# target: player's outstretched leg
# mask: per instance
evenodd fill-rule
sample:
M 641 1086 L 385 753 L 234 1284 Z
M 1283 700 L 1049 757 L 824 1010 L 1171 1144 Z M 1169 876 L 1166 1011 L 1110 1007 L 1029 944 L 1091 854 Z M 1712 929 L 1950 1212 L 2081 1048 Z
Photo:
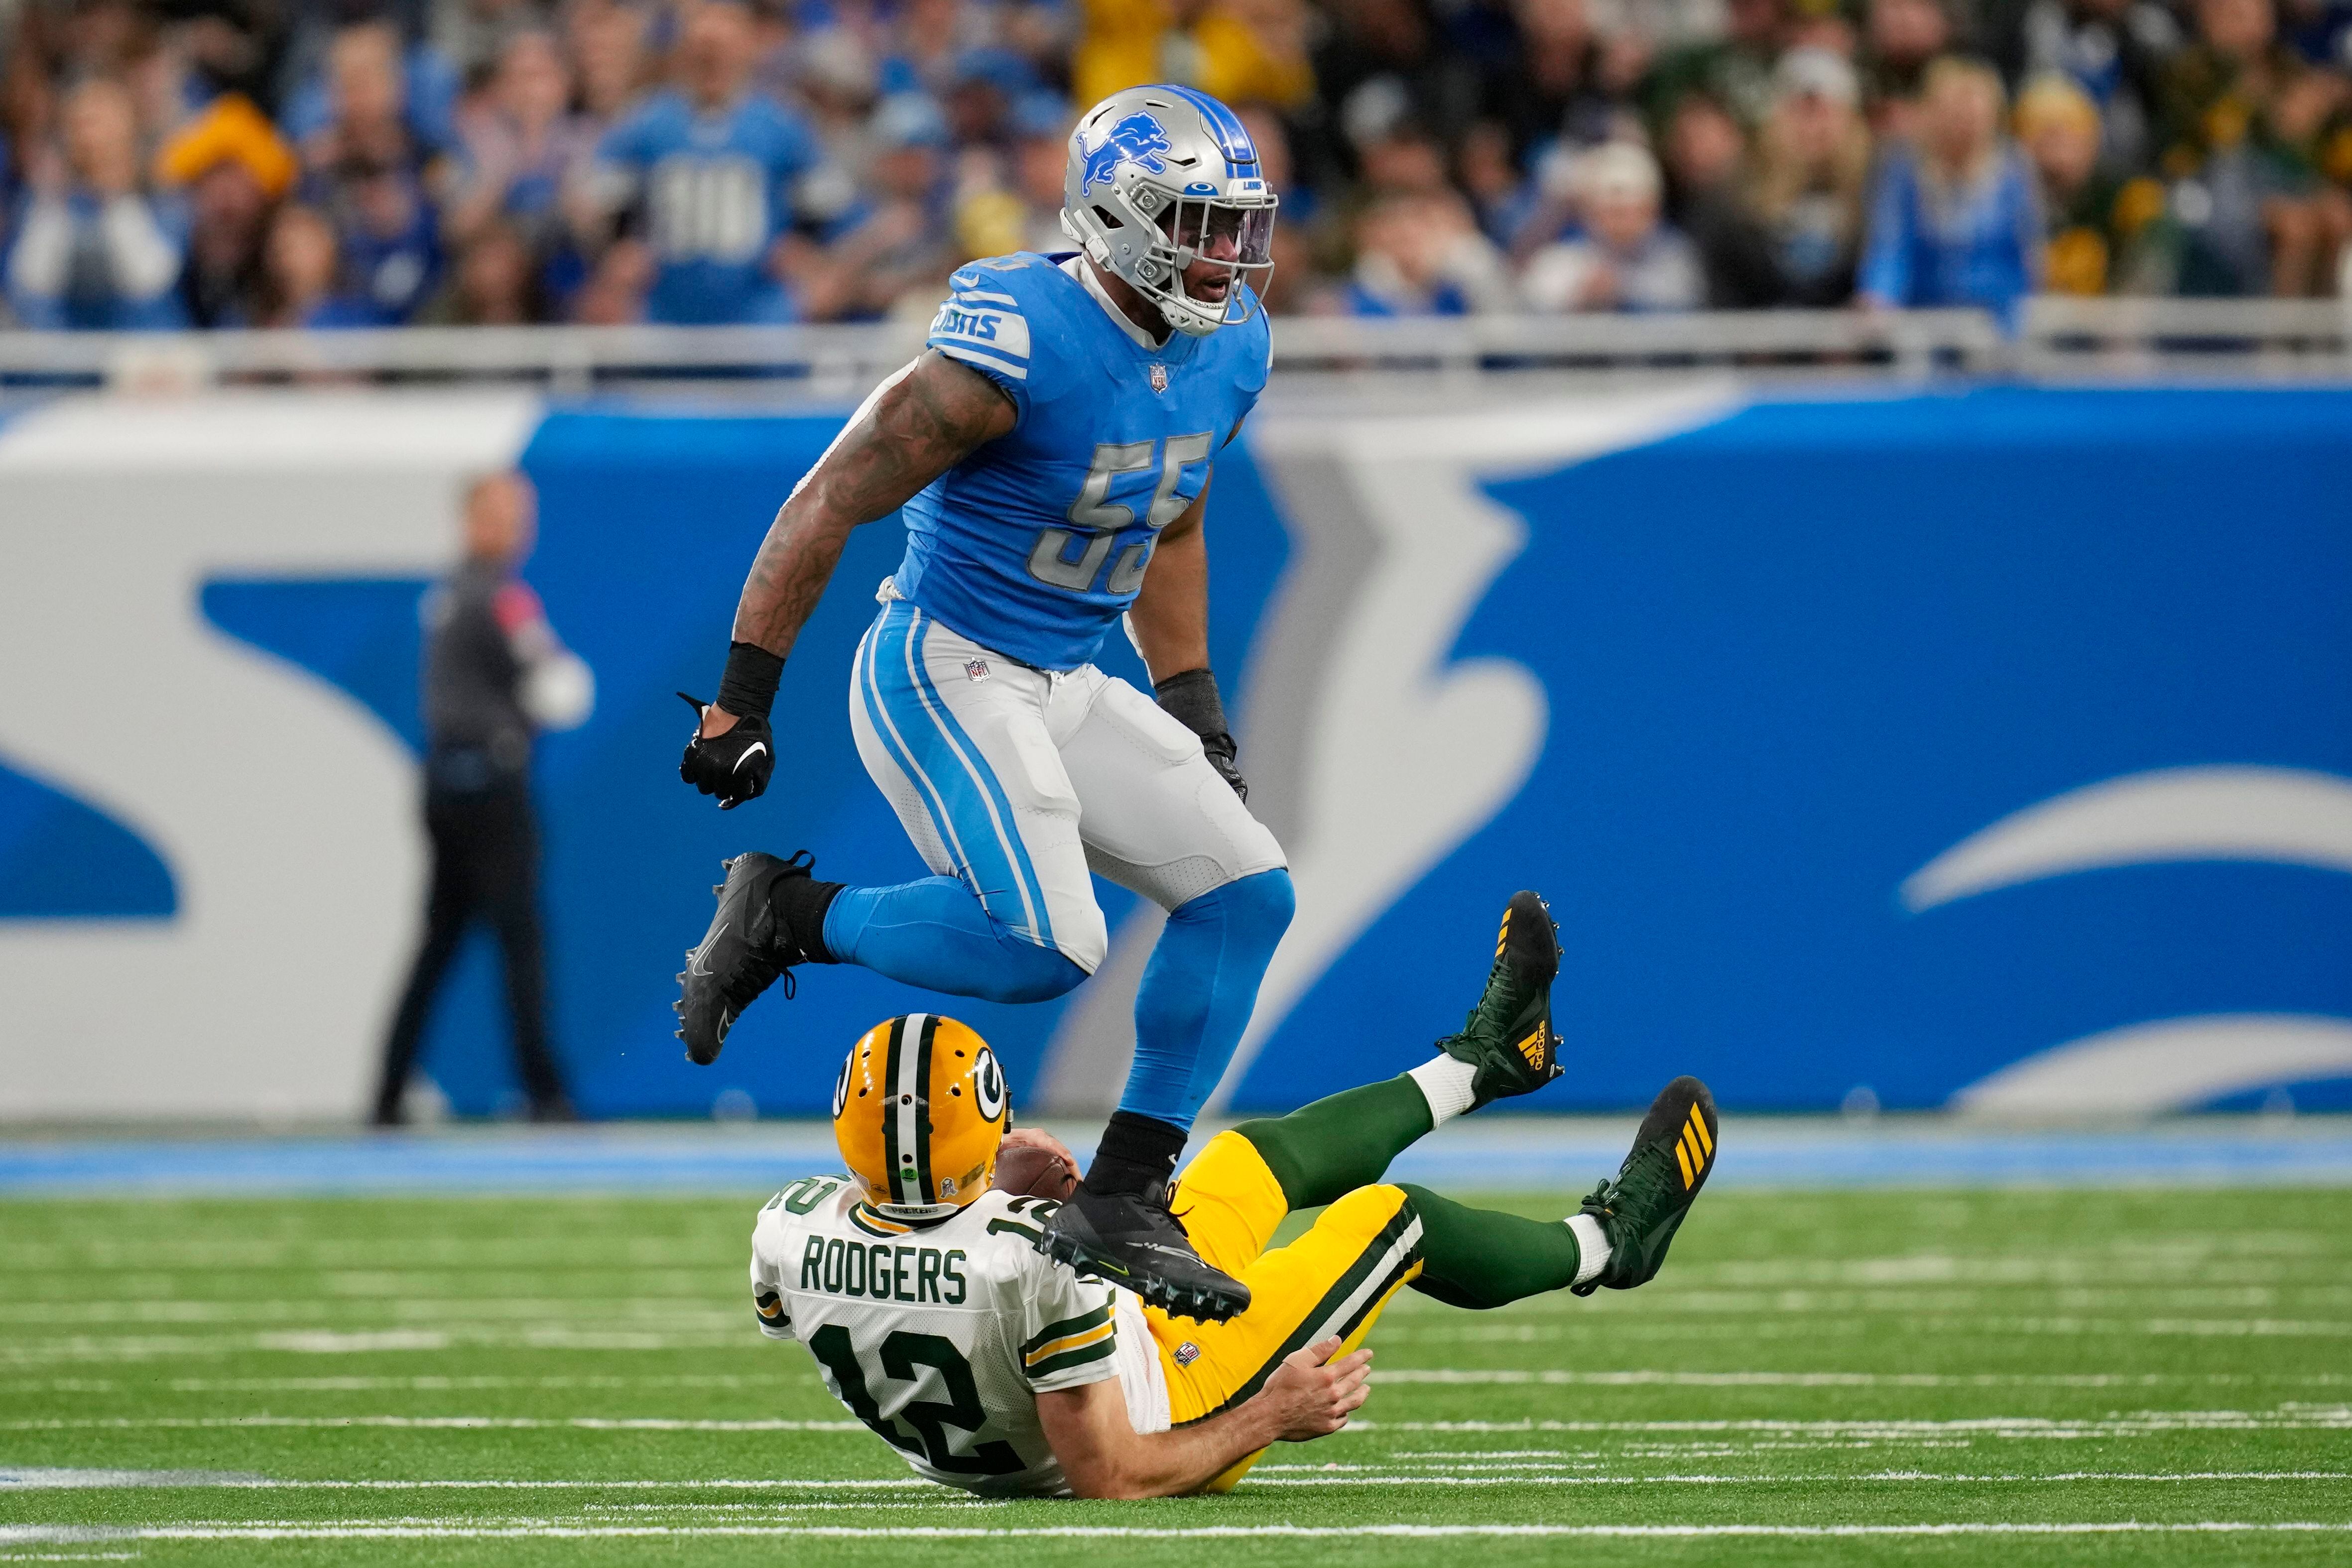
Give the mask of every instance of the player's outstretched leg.
M 1682 1076 L 1659 1093 L 1614 1181 L 1605 1181 L 1566 1221 L 1540 1221 L 1470 1207 L 1413 1185 L 1403 1186 L 1422 1223 L 1422 1272 L 1412 1288 L 1451 1304 L 1480 1311 L 1562 1288 L 1583 1296 L 1601 1287 L 1632 1289 L 1655 1277 L 1674 1235 L 1712 1168 L 1718 1129 L 1711 1097 L 1698 1079 Z
M 1533 891 L 1521 891 L 1508 902 L 1497 936 L 1494 962 L 1486 989 L 1459 1032 L 1436 1042 L 1444 1060 L 1426 1064 L 1421 1073 L 1441 1122 L 1451 1114 L 1480 1108 L 1499 1098 L 1530 1092 L 1561 1074 L 1549 1007 L 1549 988 L 1560 963 L 1556 925 L 1544 900 Z
M 1246 1310 L 1252 1298 L 1247 1285 L 1203 1260 L 1166 1200 L 1170 1183 L 1197 1113 L 1221 1078 L 1254 1009 L 1258 987 L 1296 907 L 1288 870 L 1276 867 L 1230 881 L 1172 909 L 1145 972 L 1136 1002 L 1136 1051 L 1124 1092 L 1080 1186 L 1043 1226 L 1045 1250 L 1085 1270 L 1123 1284 L 1173 1313 L 1216 1322 Z
M 982 999 L 1019 1003 L 1057 998 L 1083 981 L 1087 972 L 1055 947 L 1040 946 L 991 915 L 983 901 L 955 879 L 938 875 L 895 885 L 857 887 L 814 879 L 805 850 L 784 861 L 756 852 L 731 860 L 712 925 L 678 978 L 684 992 L 677 1009 L 691 1061 L 705 1064 L 715 1059 L 735 1019 L 781 975 L 792 995 L 791 969 L 797 965 L 850 963 L 910 984 Z
M 1577 1294 L 1589 1294 L 1597 1288 L 1631 1289 L 1655 1276 L 1674 1236 L 1714 1166 L 1719 1123 L 1710 1092 L 1699 1079 L 1686 1075 L 1675 1079 L 1655 1098 L 1615 1179 L 1602 1182 L 1582 1203 L 1580 1215 L 1598 1222 L 1609 1243 L 1609 1260 L 1597 1274 L 1574 1286 Z
M 1359 1186 L 1379 1182 L 1395 1155 L 1442 1124 L 1495 1099 L 1533 1092 L 1559 1075 L 1558 1034 L 1550 1026 L 1550 988 L 1560 963 L 1555 925 L 1539 894 L 1522 890 L 1507 905 L 1486 984 L 1461 1032 L 1437 1041 L 1438 1055 L 1403 1075 L 1326 1097 L 1285 1116 L 1244 1124 L 1236 1129 L 1257 1147 L 1294 1209 L 1319 1207 Z
M 687 968 L 677 976 L 683 996 L 673 1005 L 682 1022 L 677 1035 L 686 1042 L 690 1061 L 706 1065 L 717 1058 L 735 1020 L 747 1007 L 782 976 L 788 998 L 793 994 L 792 967 L 803 963 L 832 961 L 821 941 L 824 912 L 841 884 L 814 881 L 809 852 L 801 851 L 785 859 L 754 851 L 724 862 L 726 881 L 713 889 L 718 897 L 718 909 L 701 944 L 687 954 Z
M 1244 1123 L 1234 1131 L 1255 1148 L 1292 1210 L 1328 1205 L 1359 1187 L 1378 1182 L 1395 1155 L 1447 1119 L 1496 1098 L 1530 1092 L 1559 1075 L 1557 1033 L 1550 1028 L 1549 988 L 1559 967 L 1556 928 L 1539 895 L 1521 891 L 1507 905 L 1486 984 L 1461 1032 L 1439 1041 L 1440 1055 L 1409 1073 L 1327 1097 L 1285 1116 Z M 1175 1250 L 1157 1225 L 1182 1236 L 1164 1203 L 1114 1205 L 1074 1200 L 1060 1207 L 1045 1228 L 1045 1249 L 1084 1271 L 1127 1284 L 1137 1270 L 1136 1254 L 1173 1277 L 1177 1289 L 1165 1295 L 1141 1289 L 1146 1300 L 1175 1314 L 1220 1321 L 1247 1307 L 1249 1292 L 1237 1280 L 1230 1291 L 1215 1282 L 1226 1277 Z

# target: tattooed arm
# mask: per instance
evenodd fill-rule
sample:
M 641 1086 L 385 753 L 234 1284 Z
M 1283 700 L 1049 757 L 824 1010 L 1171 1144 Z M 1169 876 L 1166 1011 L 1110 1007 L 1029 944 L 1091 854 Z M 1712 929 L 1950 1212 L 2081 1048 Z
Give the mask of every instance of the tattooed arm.
M 1017 413 L 1009 397 L 980 372 L 928 350 L 905 371 L 877 392 L 783 504 L 760 548 L 739 601 L 732 637 L 783 658 L 818 601 L 854 528 L 888 515 L 979 446 L 1013 430 Z M 714 705 L 706 710 L 701 732 L 707 737 L 724 734 L 739 716 Z

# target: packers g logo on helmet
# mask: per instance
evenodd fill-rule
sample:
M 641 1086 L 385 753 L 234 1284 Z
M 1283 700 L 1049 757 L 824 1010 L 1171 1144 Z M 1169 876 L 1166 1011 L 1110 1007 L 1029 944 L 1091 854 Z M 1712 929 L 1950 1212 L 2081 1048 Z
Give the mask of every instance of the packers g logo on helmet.
M 897 1219 L 929 1219 L 950 1215 L 985 1192 L 1011 1115 L 1004 1079 L 992 1051 L 971 1028 L 951 1019 L 919 1013 L 895 1018 L 868 1030 L 851 1049 L 835 1089 L 834 1126 L 840 1152 L 874 1208 Z

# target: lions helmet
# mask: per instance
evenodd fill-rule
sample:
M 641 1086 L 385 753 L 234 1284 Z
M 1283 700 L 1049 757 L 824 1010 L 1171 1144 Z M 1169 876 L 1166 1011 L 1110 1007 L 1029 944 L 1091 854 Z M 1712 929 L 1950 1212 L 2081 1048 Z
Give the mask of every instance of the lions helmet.
M 895 1018 L 870 1029 L 852 1048 L 837 1079 L 833 1103 L 834 1128 L 840 1152 L 872 1207 L 889 1218 L 916 1222 L 952 1215 L 987 1190 L 1011 1113 L 1003 1072 L 990 1048 L 968 1025 L 942 1016 L 917 1013 Z
M 1249 319 L 1255 307 L 1240 303 L 1244 282 L 1261 288 L 1273 267 L 1270 247 L 1277 198 L 1263 178 L 1255 144 L 1239 118 L 1219 101 L 1190 88 L 1161 85 L 1131 88 L 1109 96 L 1081 118 L 1070 139 L 1061 225 L 1092 259 L 1152 301 L 1171 328 L 1197 338 Z M 1186 290 L 1185 271 L 1204 259 L 1223 268 L 1223 281 L 1209 297 L 1194 298 Z

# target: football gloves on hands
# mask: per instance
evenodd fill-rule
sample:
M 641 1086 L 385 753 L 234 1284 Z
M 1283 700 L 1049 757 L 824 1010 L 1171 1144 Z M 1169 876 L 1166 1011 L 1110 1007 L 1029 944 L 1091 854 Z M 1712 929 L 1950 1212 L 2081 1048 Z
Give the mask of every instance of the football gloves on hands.
M 1224 780 L 1245 803 L 1248 793 L 1247 781 L 1236 766 L 1237 746 L 1230 733 L 1220 732 L 1202 737 L 1204 754 L 1211 764 Z
M 684 751 L 679 768 L 680 779 L 705 795 L 719 798 L 721 810 L 730 810 L 763 793 L 773 772 L 775 760 L 772 728 L 766 717 L 745 716 L 723 734 L 705 737 L 700 727 L 708 704 L 681 691 L 677 695 L 695 710 L 698 725 Z
M 1236 765 L 1237 747 L 1224 716 L 1215 677 L 1211 670 L 1203 668 L 1176 674 L 1154 685 L 1159 706 L 1199 736 L 1209 763 L 1244 802 L 1247 799 L 1248 784 Z

